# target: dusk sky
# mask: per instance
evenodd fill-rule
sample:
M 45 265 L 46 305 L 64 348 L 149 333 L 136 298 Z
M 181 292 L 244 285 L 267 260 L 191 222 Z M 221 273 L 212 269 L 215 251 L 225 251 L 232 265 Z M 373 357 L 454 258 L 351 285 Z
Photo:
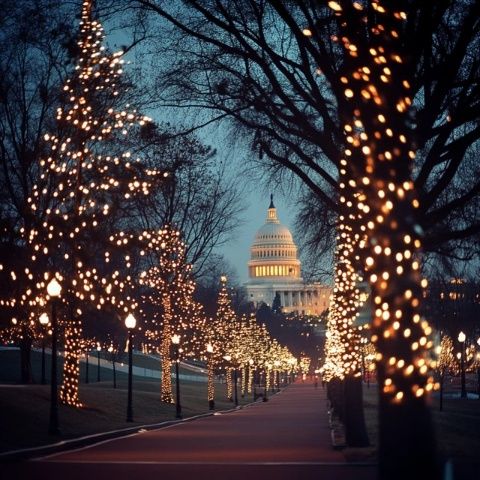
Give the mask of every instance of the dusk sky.
M 219 253 L 223 254 L 237 271 L 239 283 L 247 282 L 248 278 L 247 263 L 250 257 L 250 247 L 252 243 L 256 232 L 265 222 L 267 211 L 270 201 L 270 193 L 267 192 L 264 185 L 255 185 L 249 184 L 246 199 L 248 207 L 242 216 L 244 223 L 239 229 L 233 240 L 220 249 Z M 284 197 L 273 190 L 275 204 L 280 222 L 290 229 L 295 241 L 297 240 L 293 229 L 293 225 L 295 214 L 295 207 L 292 202 L 288 201 Z

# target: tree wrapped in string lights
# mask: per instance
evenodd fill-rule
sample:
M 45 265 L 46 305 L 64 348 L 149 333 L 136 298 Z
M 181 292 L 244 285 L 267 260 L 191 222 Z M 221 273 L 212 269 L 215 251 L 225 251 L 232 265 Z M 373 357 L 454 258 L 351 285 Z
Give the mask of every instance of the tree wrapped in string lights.
M 458 363 L 454 353 L 454 346 L 452 338 L 447 335 L 443 335 L 441 339 L 436 366 L 439 375 L 440 391 L 440 404 L 439 409 L 443 410 L 443 397 L 445 376 L 451 373 L 455 373 L 458 369 Z
M 352 190 L 351 210 L 354 215 L 358 210 L 362 217 L 361 230 L 367 237 L 364 256 L 372 295 L 374 316 L 371 337 L 377 349 L 377 367 L 380 390 L 380 450 L 379 461 L 380 477 L 389 479 L 404 478 L 414 471 L 430 472 L 433 479 L 437 474 L 436 455 L 430 416 L 424 396 L 434 388 L 434 379 L 428 375 L 427 351 L 432 345 L 429 324 L 420 317 L 419 306 L 425 281 L 420 276 L 421 231 L 416 220 L 419 203 L 412 180 L 412 165 L 415 154 L 407 110 L 411 104 L 409 77 L 411 73 L 402 49 L 403 22 L 407 16 L 394 1 L 371 1 L 367 9 L 361 2 L 332 1 L 328 4 L 338 18 L 339 42 L 346 54 L 339 73 L 338 89 L 343 91 L 343 96 L 339 96 L 339 111 L 345 134 L 345 157 L 341 162 L 347 184 Z
M 334 411 L 344 423 L 346 441 L 349 446 L 356 447 L 367 446 L 369 442 L 363 413 L 362 396 L 360 338 L 354 324 L 360 308 L 362 304 L 358 284 L 362 279 L 358 274 L 359 250 L 364 244 L 362 237 L 357 230 L 360 216 L 349 212 L 353 204 L 353 198 L 346 196 L 351 192 L 344 182 L 340 182 L 341 192 L 340 203 L 344 212 L 337 220 L 337 240 L 335 260 L 334 287 L 327 322 L 327 336 L 325 344 L 325 362 L 322 368 L 322 377 L 328 384 L 328 396 Z M 347 173 L 342 167 L 339 172 L 342 177 Z
M 48 133 L 43 137 L 49 148 L 48 156 L 40 161 L 40 180 L 33 188 L 29 203 L 37 222 L 33 228 L 23 232 L 32 252 L 31 259 L 35 271 L 58 272 L 63 276 L 62 305 L 65 351 L 63 382 L 60 394 L 61 402 L 74 406 L 82 406 L 78 396 L 79 360 L 81 355 L 82 315 L 91 303 L 98 308 L 113 304 L 118 311 L 126 313 L 130 307 L 128 300 L 123 298 L 122 291 L 124 271 L 110 268 L 109 260 L 114 247 L 110 240 L 111 232 L 116 230 L 119 220 L 125 222 L 129 206 L 136 195 L 147 195 L 153 182 L 161 178 L 156 171 L 144 169 L 139 158 L 133 158 L 126 134 L 138 134 L 141 127 L 148 122 L 148 118 L 140 115 L 126 103 L 123 110 L 117 108 L 124 100 L 127 88 L 122 81 L 123 63 L 122 52 L 109 54 L 102 45 L 104 35 L 102 25 L 95 20 L 92 11 L 92 1 L 83 1 L 78 42 L 78 57 L 73 76 L 66 83 L 63 89 L 64 101 L 57 111 L 55 133 Z M 48 278 L 47 274 L 36 279 L 37 291 L 32 292 L 33 302 L 45 290 Z
M 192 266 L 186 261 L 186 247 L 181 238 L 180 232 L 171 226 L 167 226 L 156 232 L 144 232 L 139 240 L 147 242 L 146 251 L 156 259 L 157 264 L 142 272 L 140 282 L 150 289 L 143 302 L 158 307 L 153 313 L 148 335 L 153 341 L 160 342 L 159 350 L 162 364 L 161 395 L 161 401 L 173 404 L 173 399 L 171 379 L 171 339 L 173 334 L 182 335 L 182 349 L 189 349 L 184 342 L 188 336 L 183 333 L 191 330 L 196 322 L 201 321 L 202 315 L 198 305 L 193 301 L 192 296 L 195 288 L 195 284 L 191 277 Z M 199 338 L 193 335 L 191 350 L 198 349 Z
M 217 311 L 215 317 L 208 319 L 205 325 L 204 338 L 205 344 L 204 355 L 207 365 L 207 396 L 210 409 L 213 409 L 215 404 L 215 386 L 214 379 L 215 369 L 220 365 L 226 362 L 226 368 L 231 370 L 232 354 L 232 342 L 235 337 L 237 326 L 236 316 L 231 307 L 231 303 L 226 286 L 227 278 L 223 275 L 221 278 L 221 286 L 217 301 Z
M 235 348 L 236 341 L 240 330 L 240 324 L 234 311 L 231 305 L 231 301 L 227 286 L 227 277 L 223 274 L 220 279 L 220 288 L 217 300 L 217 307 L 215 323 L 213 328 L 222 333 L 224 338 L 216 342 L 218 345 L 223 344 L 223 358 L 226 362 L 225 364 L 227 383 L 227 398 L 232 401 L 233 399 L 233 382 L 237 380 L 238 357 L 238 353 Z

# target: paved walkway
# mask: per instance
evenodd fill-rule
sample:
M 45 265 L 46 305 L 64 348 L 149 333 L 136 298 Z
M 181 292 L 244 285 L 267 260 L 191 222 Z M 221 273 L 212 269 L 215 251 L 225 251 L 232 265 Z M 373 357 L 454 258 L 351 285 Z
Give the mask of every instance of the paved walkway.
M 114 478 L 118 480 L 135 478 L 150 479 L 194 479 L 251 480 L 259 478 L 266 480 L 298 479 L 371 480 L 375 479 L 375 467 L 371 465 L 346 464 L 342 454 L 332 449 L 330 443 L 330 433 L 325 412 L 325 393 L 320 387 L 316 390 L 311 382 L 299 383 L 290 386 L 264 403 L 260 402 L 232 413 L 220 414 L 174 425 L 163 429 L 136 434 L 73 451 L 42 458 L 21 465 L 9 466 L 22 478 L 49 479 L 64 478 L 71 480 L 90 478 Z

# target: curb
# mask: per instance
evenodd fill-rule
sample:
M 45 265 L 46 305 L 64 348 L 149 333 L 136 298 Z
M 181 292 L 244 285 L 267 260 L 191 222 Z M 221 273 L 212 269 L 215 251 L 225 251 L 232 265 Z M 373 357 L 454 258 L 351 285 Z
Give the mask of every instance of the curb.
M 0 463 L 10 463 L 33 460 L 37 457 L 46 456 L 59 453 L 78 448 L 87 447 L 103 441 L 107 441 L 153 430 L 158 430 L 175 425 L 188 422 L 207 417 L 231 413 L 251 406 L 257 404 L 261 404 L 261 401 L 256 401 L 225 410 L 218 410 L 196 415 L 182 419 L 169 420 L 162 422 L 142 425 L 93 434 L 71 439 L 65 440 L 52 444 L 29 448 L 7 451 L 0 454 Z M 281 393 L 277 392 L 271 396 Z

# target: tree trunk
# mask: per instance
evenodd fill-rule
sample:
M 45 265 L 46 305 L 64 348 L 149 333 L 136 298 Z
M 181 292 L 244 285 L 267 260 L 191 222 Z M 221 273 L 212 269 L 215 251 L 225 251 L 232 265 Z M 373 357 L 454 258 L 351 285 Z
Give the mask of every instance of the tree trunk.
M 343 423 L 344 420 L 344 414 L 345 410 L 344 399 L 344 392 L 343 381 L 337 378 L 333 378 L 327 385 L 327 397 L 330 402 L 333 412 Z
M 440 394 L 439 401 L 439 410 L 442 411 L 443 409 L 443 400 L 444 382 L 444 375 L 445 374 L 441 373 L 440 378 L 440 389 L 439 396 Z
M 244 398 L 246 390 L 247 384 L 247 379 L 246 377 L 247 369 L 245 365 L 242 365 L 241 378 L 241 397 Z
M 433 379 L 428 374 L 427 350 L 432 347 L 429 324 L 421 318 L 422 288 L 426 286 L 420 275 L 422 230 L 418 223 L 419 196 L 416 191 L 412 173 L 415 150 L 409 107 L 412 103 L 411 76 L 414 66 L 408 65 L 408 57 L 403 51 L 404 39 L 401 34 L 405 12 L 398 13 L 398 2 L 387 0 L 382 3 L 382 15 L 368 17 L 365 29 L 365 12 L 350 2 L 341 1 L 338 23 L 346 54 L 339 74 L 338 95 L 340 119 L 345 131 L 345 156 L 349 159 L 342 161 L 349 182 L 344 184 L 353 188 L 356 199 L 350 203 L 352 212 L 362 211 L 362 229 L 366 235 L 365 252 L 362 256 L 368 271 L 367 276 L 371 291 L 370 298 L 373 316 L 370 332 L 377 351 L 377 368 L 379 392 L 379 480 L 391 480 L 414 478 L 440 479 L 436 456 L 435 439 L 430 412 L 426 404 L 426 397 L 433 388 Z
M 214 378 L 214 365 L 213 360 L 210 356 L 207 361 L 207 393 L 209 408 L 211 410 L 213 410 L 215 406 L 214 397 L 215 393 Z
M 20 380 L 22 384 L 29 384 L 33 383 L 33 379 L 31 361 L 31 351 L 32 341 L 31 337 L 24 333 L 23 337 L 20 343 Z
M 397 404 L 392 403 L 385 395 L 380 395 L 379 406 L 380 425 L 379 430 L 379 468 L 379 480 L 403 480 L 413 478 L 435 479 L 440 478 L 440 466 L 437 462 L 436 453 L 436 446 L 432 436 L 433 427 L 429 410 L 426 404 L 425 397 L 416 398 Z
M 80 340 L 82 333 L 82 325 L 80 319 L 74 316 L 68 321 L 64 331 L 64 357 L 63 380 L 60 392 L 60 399 L 63 404 L 73 406 L 78 408 L 82 406 L 79 397 L 80 363 L 80 358 L 82 353 L 80 345 Z
M 233 386 L 232 373 L 232 369 L 229 367 L 227 367 L 226 372 L 226 378 L 227 396 L 227 400 L 234 402 L 233 401 Z
M 167 403 L 174 403 L 171 378 L 171 360 L 170 356 L 171 336 L 172 332 L 171 327 L 172 312 L 171 311 L 171 300 L 169 295 L 165 294 L 162 299 L 163 307 L 164 311 L 162 336 L 160 349 L 161 357 L 161 401 Z
M 363 406 L 362 376 L 353 377 L 349 376 L 344 379 L 344 419 L 346 443 L 350 447 L 365 447 L 369 445 L 369 440 L 365 422 Z

